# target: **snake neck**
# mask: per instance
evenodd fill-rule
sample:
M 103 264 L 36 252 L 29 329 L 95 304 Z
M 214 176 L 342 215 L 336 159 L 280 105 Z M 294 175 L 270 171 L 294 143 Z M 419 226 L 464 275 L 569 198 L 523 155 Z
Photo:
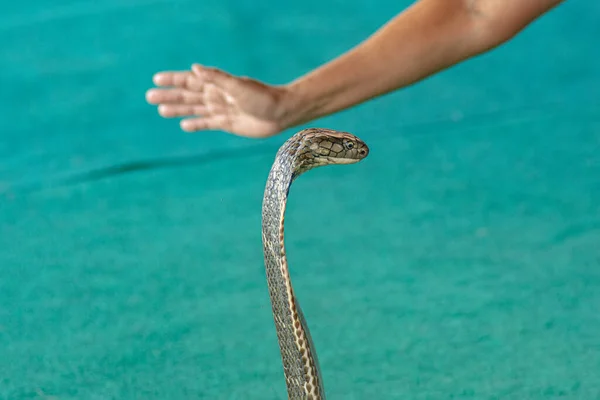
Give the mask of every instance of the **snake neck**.
M 262 223 L 263 247 L 265 262 L 267 281 L 277 336 L 279 344 L 289 399 L 324 400 L 325 396 L 316 351 L 310 333 L 299 304 L 295 296 L 289 273 L 284 242 L 284 217 L 289 190 L 292 183 L 297 176 L 294 156 L 282 151 L 277 156 L 269 175 L 263 200 Z

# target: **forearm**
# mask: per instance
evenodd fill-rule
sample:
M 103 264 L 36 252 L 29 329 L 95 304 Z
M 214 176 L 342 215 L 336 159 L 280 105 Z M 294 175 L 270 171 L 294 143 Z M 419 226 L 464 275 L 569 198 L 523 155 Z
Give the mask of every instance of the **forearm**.
M 561 1 L 559 0 L 470 0 L 420 0 L 390 21 L 365 41 L 341 56 L 287 85 L 291 98 L 291 106 L 286 125 L 292 126 L 336 112 L 417 82 L 435 73 L 488 50 L 506 41 L 542 13 Z

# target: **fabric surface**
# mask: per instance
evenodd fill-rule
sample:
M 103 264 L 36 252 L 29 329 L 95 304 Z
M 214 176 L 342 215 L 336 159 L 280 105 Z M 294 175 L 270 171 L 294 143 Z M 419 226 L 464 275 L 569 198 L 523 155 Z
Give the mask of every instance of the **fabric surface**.
M 283 83 L 349 49 L 410 2 L 342 0 L 291 2 L 125 0 L 30 2 L 0 4 L 0 355 L 0 399 L 119 399 L 285 399 L 285 387 L 264 274 L 260 228 L 260 209 L 265 180 L 278 147 L 297 129 L 268 140 L 249 140 L 220 132 L 182 133 L 175 120 L 162 120 L 143 97 L 156 70 L 187 69 L 194 61 L 275 83 Z M 329 399 L 600 399 L 600 62 L 600 2 L 582 0 L 566 3 L 539 20 L 506 45 L 399 92 L 309 125 L 354 132 L 370 145 L 369 159 L 357 165 L 317 169 L 301 177 L 292 187 L 286 221 L 286 243 L 293 281 L 317 347 Z

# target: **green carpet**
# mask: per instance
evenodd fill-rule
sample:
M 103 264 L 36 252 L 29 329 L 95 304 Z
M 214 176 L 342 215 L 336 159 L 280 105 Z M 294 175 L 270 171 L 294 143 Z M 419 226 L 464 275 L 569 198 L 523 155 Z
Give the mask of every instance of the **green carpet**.
M 309 0 L 301 3 L 138 0 L 89 2 L 35 0 L 0 5 L 0 113 L 0 399 L 76 400 L 285 399 L 286 392 L 264 275 L 260 228 L 260 209 L 265 180 L 277 149 L 295 130 L 268 140 L 248 140 L 220 132 L 182 133 L 174 120 L 162 120 L 143 98 L 154 71 L 187 68 L 195 61 L 277 84 L 290 80 L 353 46 L 410 3 Z M 317 345 L 328 399 L 356 399 L 600 399 L 600 53 L 598 49 L 600 3 L 584 0 L 560 6 L 506 45 L 405 90 L 309 125 L 352 131 L 370 144 L 369 158 L 357 165 L 319 169 L 302 176 L 292 187 L 286 222 L 287 249 L 294 284 Z

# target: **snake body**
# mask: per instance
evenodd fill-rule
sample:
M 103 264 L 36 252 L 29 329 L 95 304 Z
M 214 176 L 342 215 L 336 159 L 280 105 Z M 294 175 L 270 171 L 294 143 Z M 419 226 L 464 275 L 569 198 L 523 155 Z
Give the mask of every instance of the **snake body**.
M 262 239 L 267 281 L 289 400 L 325 400 L 325 394 L 317 355 L 308 326 L 294 292 L 289 273 L 284 242 L 284 216 L 290 187 L 294 180 L 303 173 L 314 168 L 327 165 L 355 163 L 365 158 L 369 152 L 368 146 L 353 134 L 327 129 L 309 128 L 296 133 L 282 145 L 277 153 L 266 183 L 262 209 Z

